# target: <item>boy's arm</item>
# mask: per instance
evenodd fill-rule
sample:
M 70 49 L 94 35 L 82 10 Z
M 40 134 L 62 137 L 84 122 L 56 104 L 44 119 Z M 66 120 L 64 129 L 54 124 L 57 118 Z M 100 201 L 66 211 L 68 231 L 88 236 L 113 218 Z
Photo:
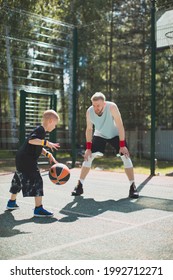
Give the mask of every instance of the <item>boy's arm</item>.
M 34 139 L 30 139 L 28 142 L 29 144 L 34 145 L 39 145 L 44 147 L 45 146 L 49 148 L 53 151 L 53 149 L 58 150 L 59 146 L 60 147 L 59 143 L 54 143 L 47 141 L 49 140 L 42 139 L 44 140 L 36 138 Z
M 49 152 L 44 148 L 42 148 L 42 155 L 43 155 L 48 158 L 50 163 L 53 163 L 51 162 L 57 163 L 57 162 L 53 155 L 51 155 L 53 154 Z

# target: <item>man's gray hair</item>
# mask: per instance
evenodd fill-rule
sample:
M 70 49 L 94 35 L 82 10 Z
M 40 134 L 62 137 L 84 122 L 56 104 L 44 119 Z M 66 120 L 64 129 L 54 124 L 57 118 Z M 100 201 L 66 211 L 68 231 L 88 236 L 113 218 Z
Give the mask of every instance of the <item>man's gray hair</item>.
M 106 98 L 104 94 L 100 92 L 97 92 L 91 97 L 91 101 L 103 100 L 104 102 L 106 99 Z

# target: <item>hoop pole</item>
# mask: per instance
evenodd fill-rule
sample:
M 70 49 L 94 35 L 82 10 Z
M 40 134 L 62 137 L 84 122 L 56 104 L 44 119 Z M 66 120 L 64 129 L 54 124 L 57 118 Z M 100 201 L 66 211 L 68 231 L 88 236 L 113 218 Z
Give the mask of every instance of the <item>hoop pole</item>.
M 152 0 L 151 3 L 151 139 L 150 158 L 150 173 L 151 175 L 155 175 L 155 129 L 156 109 L 156 46 L 155 23 L 155 0 Z
M 77 93 L 77 48 L 78 46 L 77 41 L 78 43 L 77 34 L 77 27 L 74 27 L 73 34 L 73 107 L 72 132 L 72 167 L 75 167 L 76 157 L 76 115 Z

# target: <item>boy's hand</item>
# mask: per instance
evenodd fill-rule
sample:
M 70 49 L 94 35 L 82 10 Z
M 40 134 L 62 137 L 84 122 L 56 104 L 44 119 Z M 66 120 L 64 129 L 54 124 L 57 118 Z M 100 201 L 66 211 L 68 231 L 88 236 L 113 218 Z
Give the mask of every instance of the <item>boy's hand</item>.
M 58 163 L 52 154 L 50 152 L 49 159 L 50 164 L 53 163 Z
M 53 149 L 58 150 L 59 147 L 60 149 L 60 144 L 58 143 L 53 143 L 48 141 L 47 146 L 48 147 L 53 151 Z

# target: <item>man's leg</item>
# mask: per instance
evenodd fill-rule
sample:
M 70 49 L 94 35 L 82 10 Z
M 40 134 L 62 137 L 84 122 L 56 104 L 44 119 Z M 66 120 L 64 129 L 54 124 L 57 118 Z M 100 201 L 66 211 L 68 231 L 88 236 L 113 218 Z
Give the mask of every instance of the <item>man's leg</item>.
M 72 196 L 78 196 L 82 194 L 83 194 L 83 185 L 84 181 L 90 170 L 92 163 L 92 162 L 94 158 L 92 155 L 91 158 L 88 159 L 88 161 L 84 161 L 82 165 L 80 176 L 79 180 L 77 185 L 72 193 Z
M 131 157 L 127 157 L 124 155 L 120 155 L 121 158 L 123 162 L 124 166 L 125 172 L 129 180 L 130 185 L 129 196 L 131 198 L 138 198 L 139 196 L 138 192 L 137 192 L 134 180 L 134 175 L 133 164 L 130 158 Z M 117 136 L 107 141 L 115 148 L 116 153 L 117 151 L 118 153 L 120 149 L 119 142 L 119 136 Z M 126 146 L 127 148 L 127 144 L 126 142 Z
M 103 138 L 98 136 L 93 136 L 92 143 L 92 155 L 88 160 L 83 162 L 81 171 L 79 180 L 77 185 L 72 193 L 73 196 L 75 196 L 83 194 L 83 185 L 84 181 L 90 170 L 92 163 L 93 160 L 97 157 L 103 156 L 105 148 L 106 142 L 107 141 Z
M 133 181 L 134 183 L 134 171 L 133 167 L 131 168 L 125 168 L 125 172 L 129 180 L 129 181 Z
M 122 157 L 121 155 L 121 158 L 123 162 L 125 170 L 125 172 L 129 180 L 130 184 L 129 197 L 132 198 L 138 198 L 139 196 L 139 195 L 136 188 L 134 180 L 134 173 L 133 164 L 130 158 L 123 155 Z
M 83 194 L 83 184 L 85 179 L 89 172 L 91 168 L 92 163 L 95 158 L 101 156 L 103 156 L 103 154 L 99 152 L 95 152 L 94 154 L 93 152 L 91 158 L 90 158 L 86 161 L 83 162 L 80 175 L 79 180 L 77 185 L 72 193 L 72 196 L 77 196 Z
M 90 167 L 88 167 L 82 166 L 79 180 L 83 183 L 83 182 L 88 174 L 90 170 Z

